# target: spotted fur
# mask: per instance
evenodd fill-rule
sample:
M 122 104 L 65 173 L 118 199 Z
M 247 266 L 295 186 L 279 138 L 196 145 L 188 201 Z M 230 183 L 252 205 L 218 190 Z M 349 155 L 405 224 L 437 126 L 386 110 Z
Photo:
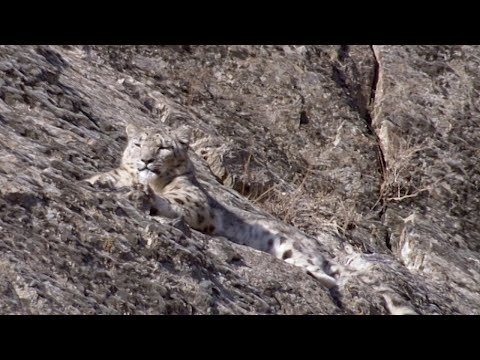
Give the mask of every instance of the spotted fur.
M 126 129 L 129 140 L 123 153 L 121 163 L 119 167 L 108 172 L 97 174 L 85 180 L 91 184 L 100 187 L 119 188 L 132 185 L 138 182 L 137 170 L 137 166 L 140 154 L 136 145 L 139 143 L 140 139 L 135 127 L 128 125 Z
M 189 133 L 183 128 L 177 130 L 148 128 L 138 129 L 129 124 L 127 131 L 129 140 L 122 159 L 122 165 L 116 170 L 122 174 L 112 182 L 115 187 L 122 183 L 139 184 L 150 189 L 154 195 L 153 208 L 159 215 L 169 217 L 181 217 L 192 228 L 207 234 L 224 236 L 234 242 L 267 252 L 289 263 L 303 268 L 330 288 L 336 285 L 336 280 L 326 272 L 328 262 L 311 246 L 315 241 L 293 228 L 270 219 L 249 218 L 240 216 L 219 203 L 205 191 L 196 179 L 194 169 L 188 155 Z M 111 171 L 109 176 L 114 177 Z M 125 179 L 128 175 L 130 180 Z

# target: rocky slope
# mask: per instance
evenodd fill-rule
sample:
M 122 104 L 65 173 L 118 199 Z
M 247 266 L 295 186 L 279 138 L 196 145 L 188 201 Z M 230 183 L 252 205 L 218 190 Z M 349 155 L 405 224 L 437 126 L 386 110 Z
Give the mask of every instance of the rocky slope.
M 479 198 L 480 78 L 480 47 L 473 46 L 1 46 L 0 55 L 0 314 L 379 314 L 398 313 L 437 314 L 480 314 L 480 202 Z M 126 141 L 124 126 L 130 122 L 138 126 L 160 124 L 175 127 L 187 125 L 195 129 L 192 156 L 202 182 L 213 196 L 240 211 L 270 215 L 320 240 L 326 257 L 341 267 L 338 290 L 329 292 L 297 268 L 259 252 L 146 215 L 132 205 L 121 191 L 96 191 L 80 180 L 116 166 Z

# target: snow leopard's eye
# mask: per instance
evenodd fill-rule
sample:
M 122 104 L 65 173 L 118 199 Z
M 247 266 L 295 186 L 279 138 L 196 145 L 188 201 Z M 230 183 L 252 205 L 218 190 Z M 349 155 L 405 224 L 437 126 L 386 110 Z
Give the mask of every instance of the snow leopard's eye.
M 139 147 L 140 147 L 140 143 L 134 143 L 134 146 Z

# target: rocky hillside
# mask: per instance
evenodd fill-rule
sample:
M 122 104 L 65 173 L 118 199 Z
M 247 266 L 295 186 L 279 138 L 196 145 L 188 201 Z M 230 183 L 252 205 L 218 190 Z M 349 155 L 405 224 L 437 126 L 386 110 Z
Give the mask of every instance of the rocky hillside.
M 0 46 L 0 292 L 0 314 L 10 314 L 480 314 L 480 97 L 480 46 Z M 300 269 L 258 251 L 231 243 L 226 238 L 212 237 L 144 213 L 127 200 L 124 192 L 93 189 L 81 180 L 117 166 L 126 141 L 125 124 L 141 126 L 161 124 L 175 128 L 183 124 L 194 129 L 192 157 L 202 183 L 215 198 L 233 208 L 278 219 L 319 240 L 325 257 L 339 266 L 338 289 L 329 291 Z

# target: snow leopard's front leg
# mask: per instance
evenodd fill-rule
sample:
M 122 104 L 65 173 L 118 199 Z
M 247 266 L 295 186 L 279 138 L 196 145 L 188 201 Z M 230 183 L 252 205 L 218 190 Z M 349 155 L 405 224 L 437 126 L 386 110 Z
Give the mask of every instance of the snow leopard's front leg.
M 132 190 L 128 193 L 127 198 L 134 203 L 137 208 L 144 212 L 146 212 L 150 215 L 157 218 L 160 223 L 167 224 L 176 228 L 183 232 L 187 236 L 191 236 L 191 232 L 182 214 L 177 211 L 173 208 L 168 200 L 158 195 L 147 185 L 135 184 Z
M 132 189 L 127 196 L 129 200 L 133 201 L 137 207 L 143 211 L 149 212 L 153 216 L 160 216 L 172 219 L 174 219 L 182 217 L 181 213 L 177 212 L 172 206 L 168 200 L 155 193 L 150 186 L 137 183 L 132 186 Z
M 134 181 L 132 174 L 125 170 L 121 168 L 117 168 L 107 172 L 94 175 L 84 180 L 85 182 L 89 183 L 94 187 L 100 189 L 119 189 L 123 187 L 127 187 L 131 186 Z

